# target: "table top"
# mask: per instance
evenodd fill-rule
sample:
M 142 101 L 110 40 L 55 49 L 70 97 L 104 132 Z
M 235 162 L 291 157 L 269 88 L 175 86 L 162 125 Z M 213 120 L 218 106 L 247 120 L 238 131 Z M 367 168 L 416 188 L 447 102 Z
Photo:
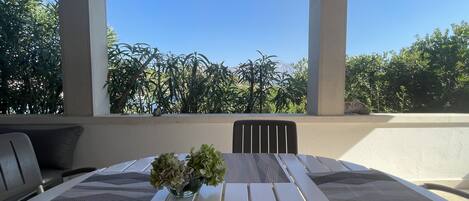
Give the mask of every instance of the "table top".
M 365 167 L 354 163 L 323 157 L 304 155 L 282 154 L 224 154 L 224 158 L 228 168 L 224 183 L 217 186 L 203 186 L 200 191 L 195 197 L 183 200 L 200 201 L 303 201 L 331 201 L 315 183 L 311 179 L 307 174 L 323 174 L 341 172 L 360 171 L 369 170 Z M 31 199 L 33 201 L 51 200 L 61 195 L 68 190 L 95 175 L 106 175 L 120 173 L 140 173 L 149 174 L 151 167 L 151 163 L 155 157 L 155 156 L 124 162 L 77 177 L 51 189 Z M 419 193 L 425 200 L 442 201 L 446 199 L 444 199 L 423 188 L 389 174 L 390 177 L 399 182 L 410 190 Z M 175 200 L 165 188 L 152 194 L 151 201 L 160 201 Z M 179 154 L 180 159 L 185 158 L 186 154 Z M 75 194 L 82 194 L 84 187 L 80 192 Z

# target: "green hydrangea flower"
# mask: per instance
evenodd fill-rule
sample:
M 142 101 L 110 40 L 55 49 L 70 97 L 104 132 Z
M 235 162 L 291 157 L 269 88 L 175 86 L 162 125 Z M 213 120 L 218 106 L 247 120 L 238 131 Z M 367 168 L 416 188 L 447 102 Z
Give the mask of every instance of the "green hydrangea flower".
M 179 160 L 174 153 L 169 153 L 163 154 L 156 158 L 152 163 L 152 167 L 150 178 L 151 184 L 156 188 L 167 187 L 176 190 L 181 190 L 192 180 L 200 180 L 203 184 L 215 186 L 223 182 L 226 171 L 225 163 L 222 156 L 221 152 L 217 151 L 212 145 L 203 144 L 197 152 L 192 148 L 190 155 L 189 154 L 185 160 Z

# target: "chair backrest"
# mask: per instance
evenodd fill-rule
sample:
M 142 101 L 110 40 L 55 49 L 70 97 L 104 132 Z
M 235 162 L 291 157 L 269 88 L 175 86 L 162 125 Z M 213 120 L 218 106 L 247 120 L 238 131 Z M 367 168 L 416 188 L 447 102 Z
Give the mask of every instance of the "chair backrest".
M 36 191 L 42 182 L 42 178 L 36 157 L 31 142 L 25 133 L 9 133 L 0 135 L 0 200 L 10 201 L 14 200 L 18 200 L 27 196 Z
M 235 122 L 234 121 L 233 132 L 233 153 L 291 153 L 298 154 L 296 123 L 291 121 L 269 120 L 240 120 Z

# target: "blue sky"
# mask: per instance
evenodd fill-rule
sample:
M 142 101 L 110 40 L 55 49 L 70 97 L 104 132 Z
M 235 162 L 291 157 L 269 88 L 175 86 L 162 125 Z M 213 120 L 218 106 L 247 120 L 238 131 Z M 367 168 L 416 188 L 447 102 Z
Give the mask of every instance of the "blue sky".
M 185 54 L 195 51 L 205 54 L 213 61 L 224 61 L 229 65 L 235 65 L 248 59 L 257 57 L 256 50 L 260 50 L 268 54 L 278 55 L 280 61 L 284 63 L 294 62 L 307 55 L 308 11 L 308 0 L 108 0 L 107 5 L 108 24 L 114 28 L 118 35 L 120 42 L 131 43 L 143 42 L 159 48 L 162 52 L 170 52 L 178 54 Z M 451 23 L 458 23 L 464 20 L 469 22 L 469 0 L 348 0 L 347 49 L 347 55 L 354 55 L 393 50 L 397 51 L 401 48 L 409 45 L 415 40 L 415 36 L 430 33 L 436 28 L 449 28 Z

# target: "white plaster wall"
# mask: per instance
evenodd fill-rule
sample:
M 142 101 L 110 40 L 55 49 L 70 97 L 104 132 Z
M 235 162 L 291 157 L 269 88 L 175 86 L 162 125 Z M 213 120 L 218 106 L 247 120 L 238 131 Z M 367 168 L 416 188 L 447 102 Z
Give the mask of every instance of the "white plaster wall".
M 204 143 L 213 144 L 223 152 L 231 152 L 232 136 L 232 124 L 234 120 L 260 118 L 288 119 L 296 121 L 298 126 L 299 152 L 303 154 L 317 155 L 350 161 L 393 174 L 412 181 L 438 181 L 454 186 L 467 188 L 467 184 L 469 180 L 469 115 L 395 115 L 344 117 L 279 116 L 202 116 L 170 117 L 163 118 L 137 117 L 112 118 L 108 117 L 82 118 L 57 118 L 49 119 L 39 118 L 27 119 L 27 123 L 76 123 L 82 125 L 85 129 L 75 153 L 75 166 L 93 166 L 102 167 L 123 161 L 139 158 L 165 152 L 188 152 L 190 148 Z M 4 122 L 11 123 L 26 122 L 25 118 L 19 119 L 11 118 Z M 1 123 L 6 118 L 0 118 Z

